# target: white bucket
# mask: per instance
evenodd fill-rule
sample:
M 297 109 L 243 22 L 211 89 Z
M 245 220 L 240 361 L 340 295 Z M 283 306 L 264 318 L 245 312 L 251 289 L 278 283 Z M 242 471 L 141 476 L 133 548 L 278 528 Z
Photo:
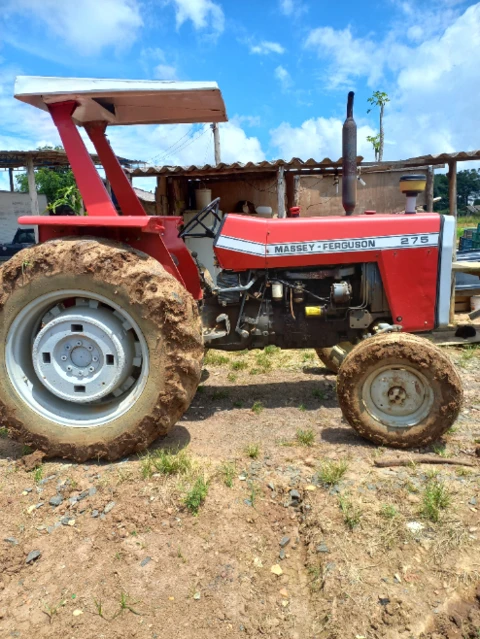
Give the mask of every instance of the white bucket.
M 211 189 L 201 188 L 195 191 L 196 209 L 201 210 L 208 206 L 212 200 L 212 193 Z
M 472 311 L 480 310 L 480 295 L 473 295 L 470 299 L 471 312 Z

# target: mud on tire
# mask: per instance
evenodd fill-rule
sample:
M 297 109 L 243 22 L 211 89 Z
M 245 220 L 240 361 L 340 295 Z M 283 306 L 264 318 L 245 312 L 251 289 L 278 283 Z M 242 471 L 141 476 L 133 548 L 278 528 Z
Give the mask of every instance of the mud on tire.
M 348 354 L 340 367 L 337 379 L 337 395 L 344 418 L 361 436 L 377 444 L 401 448 L 410 448 L 426 445 L 436 440 L 448 430 L 455 421 L 461 408 L 463 395 L 460 377 L 447 354 L 426 339 L 408 334 L 386 334 L 370 338 L 359 344 Z
M 113 460 L 130 453 L 143 450 L 160 435 L 165 435 L 187 409 L 198 385 L 203 355 L 202 331 L 196 302 L 178 281 L 164 270 L 156 260 L 127 246 L 105 240 L 72 238 L 52 241 L 21 251 L 0 269 L 0 425 L 7 427 L 11 436 L 48 454 L 82 461 L 92 457 Z M 12 324 L 21 311 L 42 297 L 73 290 L 111 302 L 113 308 L 124 310 L 131 317 L 143 336 L 149 364 L 141 391 L 127 410 L 98 425 L 92 422 L 86 427 L 66 423 L 60 414 L 57 419 L 48 419 L 20 396 L 11 380 L 6 360 L 6 344 Z

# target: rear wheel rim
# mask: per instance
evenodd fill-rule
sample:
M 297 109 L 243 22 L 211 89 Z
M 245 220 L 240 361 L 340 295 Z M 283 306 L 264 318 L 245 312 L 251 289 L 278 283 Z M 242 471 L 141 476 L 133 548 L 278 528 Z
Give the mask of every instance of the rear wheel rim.
M 427 377 L 413 366 L 408 364 L 389 365 L 385 366 L 379 363 L 369 374 L 363 384 L 361 394 L 363 405 L 371 417 L 389 427 L 399 429 L 416 426 L 428 416 L 432 408 L 434 400 L 434 393 Z
M 62 290 L 41 296 L 32 301 L 17 315 L 8 332 L 5 350 L 5 358 L 8 375 L 18 395 L 34 412 L 56 423 L 72 427 L 92 427 L 107 424 L 130 410 L 141 394 L 148 378 L 149 364 L 147 343 L 138 325 L 128 312 L 104 296 L 84 290 Z

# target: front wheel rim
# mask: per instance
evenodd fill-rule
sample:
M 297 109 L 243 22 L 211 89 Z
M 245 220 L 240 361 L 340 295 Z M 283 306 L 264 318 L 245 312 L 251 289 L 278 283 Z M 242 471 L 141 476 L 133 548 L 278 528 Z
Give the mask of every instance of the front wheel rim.
M 434 400 L 434 392 L 426 376 L 414 367 L 408 364 L 391 365 L 387 366 L 379 364 L 367 377 L 362 388 L 361 396 L 364 407 L 371 417 L 390 428 L 401 429 L 412 427 L 422 422 L 430 413 Z
M 5 359 L 8 376 L 19 396 L 34 412 L 53 422 L 71 427 L 91 428 L 111 422 L 130 410 L 141 394 L 148 378 L 149 362 L 147 343 L 138 325 L 128 312 L 104 296 L 84 290 L 63 290 L 38 297 L 23 308 L 12 323 L 6 338 Z

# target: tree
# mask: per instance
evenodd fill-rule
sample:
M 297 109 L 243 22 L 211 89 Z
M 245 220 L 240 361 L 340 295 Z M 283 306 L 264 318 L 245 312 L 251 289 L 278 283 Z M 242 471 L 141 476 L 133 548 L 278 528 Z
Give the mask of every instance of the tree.
M 35 179 L 37 192 L 46 196 L 49 205 L 65 197 L 66 190 L 72 187 L 77 190 L 75 179 L 72 171 L 69 166 L 62 166 L 53 168 L 40 168 L 35 171 Z M 16 176 L 17 186 L 17 190 L 21 192 L 28 192 L 28 178 L 26 173 L 22 173 Z M 48 146 L 38 147 L 37 150 L 56 150 L 63 151 L 63 147 L 59 146 L 54 147 Z M 73 193 L 73 190 L 69 193 Z
M 366 139 L 371 142 L 375 149 L 376 161 L 380 162 L 383 160 L 384 140 L 384 128 L 383 124 L 384 110 L 385 106 L 390 100 L 386 92 L 375 91 L 370 98 L 366 101 L 371 104 L 372 108 L 368 109 L 366 113 L 370 113 L 374 107 L 379 107 L 379 134 L 376 136 L 370 136 Z M 376 150 L 378 145 L 378 151 Z
M 468 213 L 467 206 L 470 204 L 474 204 L 476 199 L 480 198 L 480 169 L 471 169 L 457 172 L 457 204 L 459 215 Z M 441 197 L 440 201 L 435 203 L 434 207 L 436 211 L 443 211 L 449 209 L 449 184 L 447 175 L 443 174 L 436 174 L 434 181 L 434 197 Z

